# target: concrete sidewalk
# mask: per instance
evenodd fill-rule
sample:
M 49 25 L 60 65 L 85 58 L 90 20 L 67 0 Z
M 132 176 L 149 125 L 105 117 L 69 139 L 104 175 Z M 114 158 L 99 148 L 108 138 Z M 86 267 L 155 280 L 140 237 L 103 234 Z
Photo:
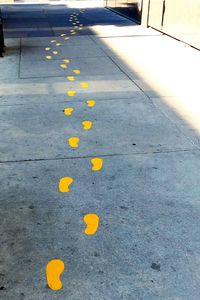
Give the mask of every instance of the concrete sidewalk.
M 72 8 L 69 1 L 67 7 L 35 5 L 33 10 L 25 6 L 3 6 L 3 13 L 6 20 L 7 49 L 6 56 L 0 60 L 0 117 L 1 123 L 0 158 L 1 198 L 0 221 L 1 230 L 0 265 L 0 299 L 44 300 L 49 299 L 86 300 L 134 300 L 185 299 L 196 300 L 200 298 L 199 280 L 200 276 L 200 201 L 199 92 L 198 86 L 200 53 L 151 29 L 143 28 L 104 8 L 89 8 L 80 12 L 80 8 Z M 46 263 L 56 257 L 66 264 L 61 278 L 63 287 L 59 292 L 48 289 L 45 274 Z M 93 236 L 84 234 L 85 224 L 82 217 L 89 213 L 97 214 L 101 220 L 98 230 Z M 69 193 L 61 193 L 58 189 L 59 179 L 67 176 L 74 180 Z M 103 168 L 98 172 L 92 171 L 90 160 L 95 156 L 103 159 Z M 79 148 L 75 149 L 69 146 L 68 139 L 74 136 L 80 138 Z M 92 121 L 94 125 L 90 131 L 83 130 L 82 123 L 85 119 Z M 73 26 L 69 20 L 71 13 L 78 13 L 79 24 Z M 75 108 L 71 116 L 64 115 L 63 110 L 68 107 Z M 96 100 L 95 106 L 89 108 L 85 102 L 90 99 Z M 64 59 L 70 60 L 66 69 L 60 67 Z M 67 96 L 70 89 L 76 92 L 74 97 Z M 30 19 L 25 21 L 28 10 L 31 14 Z M 48 22 L 48 33 L 42 32 Z M 24 20 L 17 20 L 19 11 Z M 83 25 L 83 31 L 73 27 Z M 83 88 L 81 83 L 88 83 L 88 88 Z M 69 80 L 68 76 L 75 76 L 75 81 Z M 78 34 L 74 35 L 69 31 L 75 29 Z M 81 70 L 77 76 L 73 70 Z

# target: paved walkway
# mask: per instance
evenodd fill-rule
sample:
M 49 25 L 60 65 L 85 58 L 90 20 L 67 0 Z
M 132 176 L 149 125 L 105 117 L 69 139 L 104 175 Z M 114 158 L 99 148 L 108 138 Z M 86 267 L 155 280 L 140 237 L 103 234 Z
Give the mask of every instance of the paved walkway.
M 0 60 L 0 118 L 1 122 L 0 157 L 1 198 L 0 221 L 1 229 L 0 266 L 0 299 L 45 300 L 49 299 L 70 300 L 134 300 L 185 299 L 196 300 L 200 298 L 200 207 L 199 86 L 199 52 L 153 30 L 143 28 L 103 8 L 74 9 L 71 1 L 66 8 L 62 5 L 3 6 L 7 50 L 6 56 Z M 47 263 L 56 258 L 64 262 L 65 268 L 61 278 L 64 287 L 56 292 L 47 287 L 45 271 Z M 85 234 L 84 216 L 91 213 L 100 217 L 99 227 L 94 235 Z M 65 176 L 73 179 L 69 193 L 63 192 L 59 182 Z M 103 161 L 103 167 L 98 171 L 93 171 L 91 161 L 95 156 Z M 79 137 L 78 148 L 73 148 L 71 137 Z M 95 105 L 89 106 L 87 100 L 95 100 Z M 83 129 L 88 125 L 93 127 L 88 130 Z M 66 108 L 73 108 L 72 115 Z M 75 15 L 70 22 L 70 14 Z M 81 124 L 85 121 L 93 122 Z

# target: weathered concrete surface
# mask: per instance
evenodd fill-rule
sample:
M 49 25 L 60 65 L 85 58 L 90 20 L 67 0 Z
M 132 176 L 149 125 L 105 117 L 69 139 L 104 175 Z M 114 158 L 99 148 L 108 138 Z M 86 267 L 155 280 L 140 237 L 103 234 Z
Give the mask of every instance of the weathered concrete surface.
M 24 19 L 27 13 L 24 6 L 3 8 L 8 17 L 6 35 L 20 38 L 5 40 L 9 48 L 5 58 L 0 61 L 1 72 L 0 93 L 0 118 L 1 124 L 0 145 L 1 149 L 0 178 L 1 185 L 0 200 L 0 230 L 1 236 L 0 259 L 0 300 L 43 300 L 52 299 L 83 300 L 161 300 L 196 300 L 200 298 L 200 264 L 199 260 L 200 250 L 200 162 L 199 133 L 188 120 L 187 109 L 181 117 L 172 107 L 181 107 L 182 102 L 175 97 L 168 103 L 151 84 L 154 79 L 147 70 L 138 70 L 140 64 L 149 59 L 148 70 L 156 64 L 145 56 L 149 41 L 156 41 L 158 49 L 165 48 L 171 53 L 179 54 L 179 42 L 169 43 L 153 30 L 141 28 L 113 13 L 99 8 L 86 11 L 81 20 L 93 31 L 93 36 L 84 35 L 70 38 L 70 42 L 62 45 L 59 59 L 47 61 L 43 58 L 45 48 L 53 37 L 41 37 L 46 33 L 41 31 L 47 18 L 50 23 L 49 29 L 66 27 L 66 17 L 74 9 L 51 5 L 27 7 L 29 20 Z M 45 269 L 47 262 L 55 258 L 65 261 L 65 270 L 62 275 L 63 290 L 55 292 L 46 287 Z M 97 213 L 100 218 L 100 228 L 94 236 L 87 236 L 83 233 L 85 226 L 82 217 L 88 213 Z M 59 178 L 69 176 L 74 179 L 70 193 L 64 194 L 58 191 Z M 90 160 L 95 155 L 103 156 L 104 164 L 101 172 L 92 172 Z M 67 145 L 67 138 L 73 135 L 80 136 L 80 148 L 73 150 Z M 74 82 L 69 82 L 66 77 L 75 67 L 81 69 L 81 73 Z M 58 67 L 64 56 L 73 59 L 66 72 Z M 81 122 L 87 119 L 94 121 L 91 131 L 83 131 Z M 160 65 L 160 78 L 166 79 L 167 62 Z M 62 111 L 67 106 L 75 109 L 71 117 L 65 116 Z M 96 99 L 96 105 L 91 109 L 84 103 L 89 99 Z M 188 97 L 187 102 L 194 104 L 193 109 L 198 115 L 197 102 Z M 70 88 L 78 92 L 72 99 L 66 93 Z M 80 82 L 89 82 L 88 90 L 81 88 Z M 23 28 L 25 21 L 29 21 L 30 27 L 27 32 Z M 38 27 L 36 34 L 31 28 L 37 23 Z M 199 60 L 195 51 L 192 61 Z M 141 90 L 149 80 L 148 89 Z M 188 58 L 187 53 L 181 50 L 183 57 Z M 167 89 L 170 84 L 170 79 L 163 88 Z M 15 31 L 11 29 L 18 24 Z M 28 35 L 32 38 L 21 38 Z
M 15 163 L 2 165 L 1 212 L 1 274 L 2 284 L 7 288 L 1 293 L 5 299 L 20 299 L 20 294 L 22 299 L 119 299 L 195 299 L 199 293 L 199 263 L 200 229 L 199 225 L 200 219 L 199 152 L 180 153 L 167 153 L 110 157 L 104 159 L 105 166 L 100 174 L 91 174 L 89 158 L 83 159 L 47 161 L 43 162 Z M 66 269 L 62 277 L 63 289 L 56 293 L 46 288 L 45 271 L 45 265 L 51 258 L 60 258 L 66 263 Z M 84 236 L 83 214 L 94 211 L 101 217 L 101 224 L 97 234 L 91 237 Z M 69 194 L 63 196 L 57 189 L 59 177 L 69 175 L 74 178 L 74 183 Z

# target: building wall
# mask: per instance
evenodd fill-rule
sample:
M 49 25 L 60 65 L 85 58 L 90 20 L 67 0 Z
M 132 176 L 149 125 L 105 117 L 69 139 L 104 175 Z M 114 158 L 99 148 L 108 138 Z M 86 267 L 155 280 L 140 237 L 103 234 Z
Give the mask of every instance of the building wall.
M 195 47 L 200 49 L 200 0 L 149 0 L 143 2 L 143 6 L 144 10 L 148 8 L 148 14 L 147 18 L 143 17 L 142 20 L 144 25 L 148 25 L 174 37 Z M 145 22 L 146 20 L 149 20 L 145 23 Z

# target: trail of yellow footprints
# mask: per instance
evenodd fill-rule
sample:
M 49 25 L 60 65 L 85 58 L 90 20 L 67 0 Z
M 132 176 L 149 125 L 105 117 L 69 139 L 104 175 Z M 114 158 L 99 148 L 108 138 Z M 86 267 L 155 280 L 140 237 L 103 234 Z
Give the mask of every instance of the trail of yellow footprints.
M 46 275 L 47 283 L 50 289 L 55 290 L 60 290 L 62 287 L 62 283 L 60 278 L 64 270 L 65 266 L 63 261 L 59 259 L 53 259 L 47 263 L 46 268 Z M 84 215 L 83 220 L 86 226 L 85 225 L 84 233 L 87 235 L 92 235 L 96 233 L 98 229 L 99 225 L 99 216 L 93 213 L 89 213 Z M 50 41 L 51 45 L 45 48 L 46 53 L 47 51 L 46 59 L 51 60 L 55 55 L 59 55 L 59 48 L 62 44 L 55 39 Z M 72 177 L 63 177 L 59 179 L 58 188 L 61 193 L 68 193 L 71 191 L 72 185 L 74 181 Z M 79 14 L 85 11 L 81 9 L 78 13 L 74 13 L 70 15 L 69 22 L 71 22 L 74 27 L 75 28 L 70 30 L 70 35 L 73 36 L 77 34 L 77 30 L 82 30 L 83 26 L 80 22 L 77 17 Z M 92 171 L 100 171 L 103 166 L 103 159 L 98 157 L 93 157 L 90 162 Z M 79 147 L 80 139 L 79 137 L 74 136 L 67 139 L 70 147 L 74 149 Z M 86 130 L 91 130 L 93 126 L 93 122 L 89 120 L 82 120 L 82 129 L 88 131 Z M 74 76 L 81 74 L 81 70 L 75 68 L 70 76 L 67 76 L 68 81 L 75 81 L 76 77 Z M 72 107 L 66 107 L 63 111 L 65 116 L 69 117 L 74 113 L 75 109 Z M 68 68 L 67 64 L 71 62 L 69 59 L 64 59 L 60 66 L 64 71 Z M 95 107 L 96 102 L 95 100 L 87 100 L 86 103 L 89 108 Z M 72 97 L 76 96 L 76 91 L 72 89 L 66 92 L 68 97 Z M 67 36 L 67 33 L 63 33 L 59 36 L 65 41 L 69 40 L 69 36 Z M 87 82 L 81 82 L 80 85 L 84 90 L 90 86 Z

